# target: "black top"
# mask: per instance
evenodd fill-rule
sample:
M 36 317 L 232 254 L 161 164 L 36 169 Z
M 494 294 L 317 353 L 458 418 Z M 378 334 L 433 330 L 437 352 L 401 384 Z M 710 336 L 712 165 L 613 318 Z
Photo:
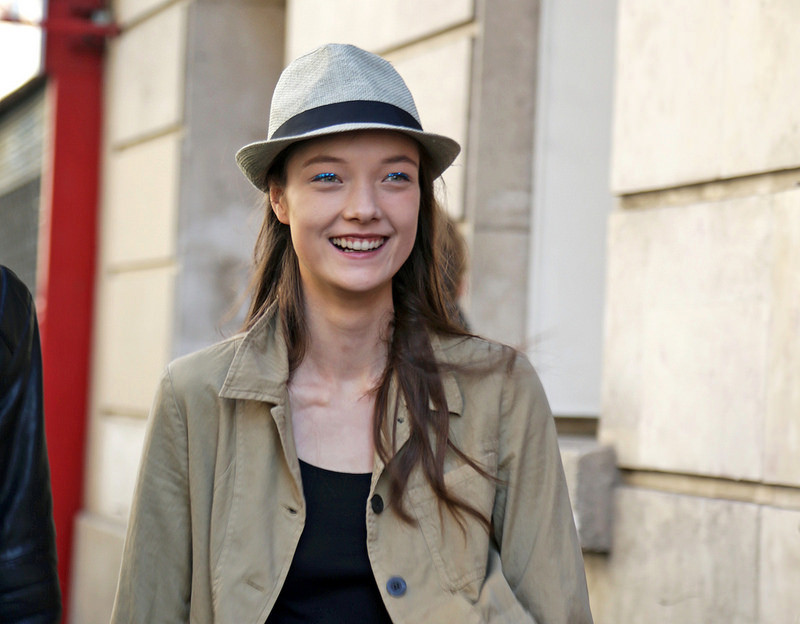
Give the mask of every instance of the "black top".
M 391 624 L 391 620 L 384 606 L 373 576 L 366 548 L 366 506 L 369 493 L 371 475 L 334 472 L 305 463 L 301 459 L 300 466 L 307 512 L 305 526 L 297 547 L 287 578 L 276 603 L 267 620 L 267 624 L 336 624 L 357 622 L 361 624 Z

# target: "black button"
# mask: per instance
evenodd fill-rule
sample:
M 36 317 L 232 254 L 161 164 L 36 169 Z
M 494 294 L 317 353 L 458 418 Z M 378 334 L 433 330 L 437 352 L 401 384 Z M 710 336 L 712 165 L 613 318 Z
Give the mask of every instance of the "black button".
M 406 581 L 402 577 L 396 576 L 390 578 L 387 582 L 386 586 L 388 593 L 392 596 L 397 597 L 401 597 L 406 593 L 407 587 Z
M 378 493 L 371 498 L 371 507 L 374 513 L 379 514 L 384 510 L 384 503 L 382 498 Z

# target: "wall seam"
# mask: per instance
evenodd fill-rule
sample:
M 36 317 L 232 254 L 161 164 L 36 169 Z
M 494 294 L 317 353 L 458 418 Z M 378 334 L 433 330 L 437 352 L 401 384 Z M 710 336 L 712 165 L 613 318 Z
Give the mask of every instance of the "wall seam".
M 659 492 L 744 503 L 773 507 L 790 510 L 800 510 L 800 488 L 772 483 L 738 480 L 721 477 L 697 475 L 686 473 L 620 468 L 620 485 L 628 487 L 651 490 Z

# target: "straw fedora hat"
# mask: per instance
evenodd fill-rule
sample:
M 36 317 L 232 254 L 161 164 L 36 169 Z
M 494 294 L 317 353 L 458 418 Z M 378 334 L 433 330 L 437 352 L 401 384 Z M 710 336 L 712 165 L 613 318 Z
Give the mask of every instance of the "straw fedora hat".
M 295 60 L 284 69 L 275 88 L 271 106 L 267 139 L 246 145 L 237 152 L 236 160 L 239 167 L 252 184 L 262 191 L 267 191 L 266 172 L 280 152 L 295 142 L 336 133 L 368 129 L 381 129 L 399 131 L 416 139 L 430 156 L 435 178 L 448 168 L 460 151 L 458 143 L 447 137 L 424 131 L 411 94 L 403 80 L 389 62 L 376 55 L 351 45 L 329 43 Z

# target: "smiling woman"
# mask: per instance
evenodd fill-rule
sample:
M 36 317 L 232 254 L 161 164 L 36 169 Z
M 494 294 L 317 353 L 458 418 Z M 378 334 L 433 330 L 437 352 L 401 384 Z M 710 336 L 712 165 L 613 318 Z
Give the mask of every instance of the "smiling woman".
M 293 62 L 283 73 L 273 96 L 268 139 L 243 147 L 236 156 L 243 173 L 265 194 L 264 222 L 256 245 L 250 309 L 242 334 L 170 364 L 154 403 L 126 542 L 113 622 L 162 621 L 284 623 L 490 622 L 591 623 L 584 574 L 550 411 L 537 376 L 523 355 L 467 333 L 459 317 L 444 250 L 447 233 L 444 214 L 434 198 L 433 182 L 457 156 L 460 147 L 449 138 L 423 131 L 411 94 L 389 62 L 353 46 L 328 44 Z

